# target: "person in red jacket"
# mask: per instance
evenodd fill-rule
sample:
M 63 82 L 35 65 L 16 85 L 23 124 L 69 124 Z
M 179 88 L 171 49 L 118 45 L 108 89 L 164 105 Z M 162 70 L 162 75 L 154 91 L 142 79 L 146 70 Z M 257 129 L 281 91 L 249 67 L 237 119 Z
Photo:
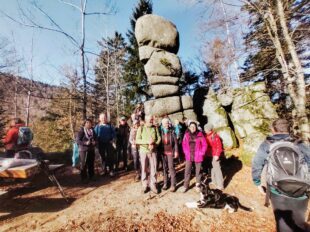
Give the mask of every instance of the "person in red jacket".
M 207 147 L 206 158 L 212 161 L 211 175 L 212 184 L 214 184 L 215 185 L 217 189 L 223 190 L 224 188 L 224 183 L 220 162 L 220 157 L 223 151 L 222 143 L 220 138 L 218 134 L 215 134 L 217 133 L 213 131 L 213 125 L 209 123 L 204 126 L 204 130 L 206 134 Z
M 7 133 L 5 137 L 2 141 L 5 147 L 6 153 L 6 157 L 9 158 L 13 158 L 15 154 L 17 145 L 19 130 L 20 127 L 24 126 L 24 124 L 21 119 L 18 118 L 14 118 L 10 123 L 10 128 Z

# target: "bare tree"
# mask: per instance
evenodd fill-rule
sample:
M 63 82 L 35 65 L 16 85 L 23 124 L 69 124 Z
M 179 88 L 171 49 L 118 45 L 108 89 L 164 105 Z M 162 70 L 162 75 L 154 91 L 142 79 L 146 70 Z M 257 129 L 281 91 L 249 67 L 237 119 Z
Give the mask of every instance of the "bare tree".
M 306 99 L 306 88 L 304 71 L 301 64 L 300 59 L 297 54 L 297 50 L 292 36 L 293 34 L 289 27 L 287 19 L 287 15 L 291 13 L 289 8 L 285 12 L 284 0 L 277 0 L 273 1 L 269 0 L 257 1 L 241 0 L 246 6 L 257 12 L 263 20 L 268 33 L 269 39 L 271 40 L 276 51 L 276 57 L 280 65 L 283 78 L 283 82 L 294 104 L 295 111 L 293 114 L 293 118 L 299 128 L 298 132 L 300 133 L 304 141 L 308 142 L 310 138 L 310 126 L 306 108 L 307 97 Z M 308 1 L 304 1 L 305 4 Z
M 86 25 L 85 27 L 86 16 L 101 15 L 109 15 L 115 11 L 108 0 L 107 12 L 87 12 L 87 0 L 81 0 L 79 5 L 74 3 L 62 0 L 59 0 L 60 3 L 64 4 L 73 8 L 80 13 L 80 23 L 81 29 L 80 34 L 80 38 L 76 38 L 68 32 L 65 31 L 47 12 L 34 1 L 32 5 L 36 11 L 43 15 L 49 22 L 50 25 L 44 25 L 34 20 L 31 14 L 26 12 L 19 3 L 19 9 L 23 19 L 17 19 L 12 17 L 5 12 L 0 10 L 1 13 L 14 22 L 20 25 L 33 28 L 55 32 L 61 34 L 67 38 L 75 48 L 77 48 L 79 51 L 81 63 L 81 74 L 83 82 L 83 118 L 86 119 L 87 115 L 87 70 L 86 66 L 87 60 L 86 53 L 89 52 L 85 50 L 86 36 Z

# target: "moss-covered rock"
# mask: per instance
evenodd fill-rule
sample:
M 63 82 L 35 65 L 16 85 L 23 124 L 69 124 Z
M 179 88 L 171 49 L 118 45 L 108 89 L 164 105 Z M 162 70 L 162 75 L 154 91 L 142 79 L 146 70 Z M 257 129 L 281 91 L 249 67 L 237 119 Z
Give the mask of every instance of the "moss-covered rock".
M 238 145 L 236 137 L 234 133 L 230 127 L 222 127 L 220 128 L 216 128 L 215 130 L 222 140 L 224 149 L 229 149 L 236 148 Z
M 242 159 L 243 160 L 247 162 L 245 163 L 250 163 L 253 157 L 256 153 L 261 143 L 265 140 L 266 136 L 267 135 L 259 132 L 258 132 L 251 134 L 247 135 L 247 137 L 243 140 L 242 155 L 241 153 Z
M 225 127 L 229 127 L 228 122 L 227 114 L 225 110 L 221 105 L 213 91 L 209 91 L 209 92 L 204 102 L 203 109 L 203 115 L 206 116 L 207 116 L 209 124 L 210 123 L 212 123 L 215 128 Z

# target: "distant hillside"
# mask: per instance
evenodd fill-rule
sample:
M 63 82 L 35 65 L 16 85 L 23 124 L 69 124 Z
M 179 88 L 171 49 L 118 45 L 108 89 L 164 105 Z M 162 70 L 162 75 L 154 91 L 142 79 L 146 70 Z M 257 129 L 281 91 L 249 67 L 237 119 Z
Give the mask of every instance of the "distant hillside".
M 36 81 L 32 81 L 28 79 L 0 73 L 0 90 L 2 90 L 4 94 L 4 99 L 0 99 L 0 101 L 6 111 L 5 114 L 7 118 L 11 118 L 15 116 L 22 118 L 24 120 L 26 119 L 26 115 L 28 95 L 28 91 L 30 91 L 30 124 L 34 121 L 46 115 L 46 111 L 51 104 L 53 97 L 60 93 L 62 88 L 61 87 L 49 85 L 41 82 Z

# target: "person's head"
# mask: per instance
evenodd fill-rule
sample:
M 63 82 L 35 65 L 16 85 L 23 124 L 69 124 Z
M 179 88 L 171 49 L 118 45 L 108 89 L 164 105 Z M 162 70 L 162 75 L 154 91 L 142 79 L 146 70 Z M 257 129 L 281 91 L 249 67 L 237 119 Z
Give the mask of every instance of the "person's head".
M 145 125 L 149 127 L 153 125 L 153 116 L 151 115 L 146 115 L 145 118 Z
M 124 125 L 128 122 L 126 122 L 126 118 L 124 116 L 120 118 L 120 125 Z
M 108 122 L 106 113 L 102 113 L 99 115 L 99 119 L 100 123 L 106 124 Z
M 193 133 L 195 133 L 197 130 L 197 123 L 193 121 L 191 122 L 190 122 L 188 127 L 190 132 Z
M 22 120 L 19 118 L 13 118 L 10 122 L 10 127 L 15 127 L 17 125 L 22 123 Z
M 206 132 L 207 134 L 211 132 L 213 129 L 214 128 L 212 124 L 211 123 L 207 123 L 204 127 L 205 134 Z
M 179 120 L 175 119 L 177 120 L 174 120 L 174 125 L 179 125 L 180 124 Z
M 170 120 L 167 118 L 163 118 L 161 123 L 162 123 L 163 128 L 168 129 L 169 127 Z
M 92 120 L 90 119 L 86 119 L 84 123 L 84 127 L 87 129 L 91 129 L 92 127 Z
M 271 128 L 273 134 L 289 134 L 290 130 L 290 126 L 288 121 L 285 119 L 278 119 L 276 120 L 272 123 Z

